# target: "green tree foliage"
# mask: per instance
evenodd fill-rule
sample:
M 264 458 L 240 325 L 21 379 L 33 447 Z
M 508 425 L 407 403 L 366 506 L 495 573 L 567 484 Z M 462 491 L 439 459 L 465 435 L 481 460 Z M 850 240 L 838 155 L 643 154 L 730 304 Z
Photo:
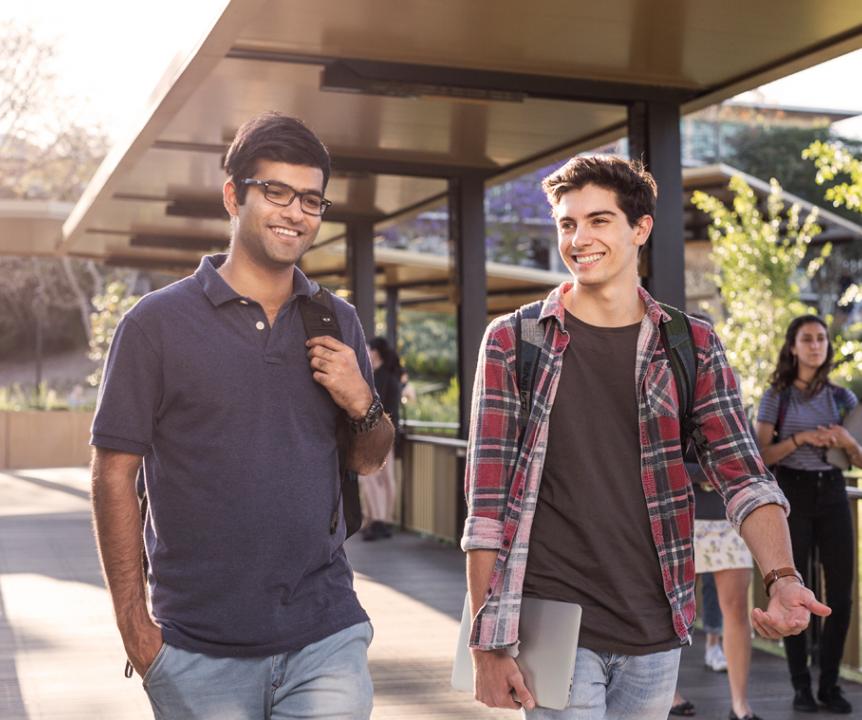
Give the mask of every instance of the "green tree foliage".
M 821 203 L 822 191 L 818 186 L 810 163 L 803 159 L 803 150 L 813 146 L 822 147 L 832 140 L 836 140 L 827 126 L 817 127 L 799 127 L 761 124 L 745 127 L 726 139 L 727 160 L 738 170 L 759 178 L 780 178 L 783 189 L 813 203 Z M 862 150 L 861 142 L 841 138 L 842 146 L 852 150 Z M 840 214 L 857 221 L 850 214 L 839 210 Z
M 833 183 L 826 189 L 825 198 L 837 208 L 843 207 L 856 213 L 855 221 L 859 221 L 858 213 L 862 213 L 862 160 L 853 156 L 852 147 L 840 141 L 824 142 L 817 140 L 809 145 L 801 154 L 804 159 L 813 161 L 817 171 L 815 180 L 818 185 Z M 856 151 L 862 151 L 862 144 L 856 143 Z
M 457 423 L 459 419 L 459 384 L 456 377 L 452 377 L 445 390 L 430 392 L 418 392 L 416 400 L 406 405 L 404 412 L 406 419 L 428 422 L 436 422 Z M 435 429 L 434 432 L 440 434 L 455 434 L 456 430 Z
M 413 311 L 403 311 L 399 328 L 399 342 L 398 351 L 403 365 L 412 377 L 446 381 L 456 373 L 457 363 L 457 336 L 454 316 L 445 314 Z
M 728 359 L 740 376 L 743 399 L 746 405 L 756 406 L 773 370 L 786 328 L 794 317 L 811 310 L 800 300 L 800 282 L 816 273 L 830 253 L 831 247 L 828 243 L 818 251 L 810 251 L 810 240 L 821 231 L 816 222 L 816 210 L 801 220 L 799 205 L 792 205 L 786 213 L 779 184 L 773 178 L 765 217 L 759 208 L 755 194 L 744 180 L 735 176 L 728 185 L 734 194 L 732 207 L 728 207 L 718 199 L 700 191 L 693 193 L 692 203 L 712 219 L 709 234 L 713 249 L 711 258 L 718 270 L 714 278 L 720 292 L 726 316 L 715 328 L 726 346 Z M 808 254 L 815 256 L 805 262 Z
M 845 208 L 853 213 L 852 219 L 858 223 L 862 214 L 862 160 L 852 153 L 862 153 L 862 144 L 858 143 L 854 145 L 838 140 L 830 142 L 815 141 L 802 152 L 803 158 L 813 162 L 817 170 L 816 181 L 819 186 L 830 184 L 825 193 L 825 198 L 837 208 Z M 845 377 L 852 382 L 856 391 L 862 386 L 862 347 L 859 342 L 843 341 L 836 349 L 836 354 L 842 365 L 841 369 Z M 857 280 L 846 289 L 839 301 L 839 306 L 862 305 L 862 284 Z M 848 335 L 862 336 L 862 322 L 846 328 Z
M 101 380 L 103 365 L 116 329 L 122 316 L 137 303 L 141 297 L 129 294 L 126 284 L 120 281 L 114 281 L 109 284 L 104 293 L 93 298 L 93 306 L 95 310 L 91 316 L 91 334 L 89 358 L 99 364 L 97 370 L 88 377 L 88 382 L 94 386 L 98 386 Z

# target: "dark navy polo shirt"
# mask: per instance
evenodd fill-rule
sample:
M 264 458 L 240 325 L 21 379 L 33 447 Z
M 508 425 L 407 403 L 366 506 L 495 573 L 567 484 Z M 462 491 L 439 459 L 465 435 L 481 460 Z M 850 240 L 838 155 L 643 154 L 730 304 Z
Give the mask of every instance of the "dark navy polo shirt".
M 318 288 L 295 268 L 293 293 L 270 328 L 262 306 L 232 290 L 216 271 L 226 256 L 204 257 L 195 274 L 146 296 L 120 321 L 106 362 L 91 439 L 94 446 L 143 455 L 150 511 L 145 534 L 153 612 L 167 644 L 215 656 L 266 656 L 296 650 L 367 618 L 352 588 L 352 572 L 342 547 L 345 534 L 343 519 L 334 535 L 328 531 L 339 485 L 335 431 L 339 410 L 325 389 L 313 380 L 305 346 L 305 336 L 296 296 L 312 294 Z M 373 389 L 372 370 L 355 309 L 336 296 L 335 310 L 344 341 L 355 349 L 363 375 Z

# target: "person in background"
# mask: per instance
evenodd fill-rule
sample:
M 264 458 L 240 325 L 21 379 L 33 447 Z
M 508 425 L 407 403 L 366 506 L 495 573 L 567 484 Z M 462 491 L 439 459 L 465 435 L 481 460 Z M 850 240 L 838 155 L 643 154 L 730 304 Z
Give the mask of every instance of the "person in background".
M 396 495 L 396 484 L 394 466 L 394 447 L 390 451 L 383 466 L 371 475 L 359 475 L 360 492 L 365 518 L 365 526 L 362 534 L 363 540 L 370 541 L 391 537 L 391 525 L 394 520 L 394 510 Z M 402 386 L 402 368 L 397 354 L 385 338 L 377 336 L 368 341 L 368 349 L 373 371 L 375 387 L 385 410 L 398 433 Z
M 714 670 L 727 670 L 732 704 L 730 719 L 758 720 L 748 701 L 748 679 L 751 661 L 751 626 L 748 618 L 749 592 L 753 564 L 751 554 L 742 539 L 727 519 L 724 503 L 715 491 L 698 463 L 693 447 L 689 446 L 686 456 L 686 468 L 692 480 L 695 499 L 695 570 L 703 578 L 704 630 L 708 633 L 704 664 Z M 694 715 L 694 706 L 680 697 L 679 690 L 670 714 L 678 715 Z M 713 325 L 713 319 L 705 313 L 696 312 L 691 315 Z M 721 643 L 722 617 L 726 617 L 723 649 Z M 714 595 L 710 597 L 710 586 Z
M 862 448 L 840 424 L 841 418 L 859 402 L 852 392 L 829 382 L 829 374 L 832 369 L 833 351 L 825 322 L 817 315 L 803 315 L 790 322 L 770 383 L 761 400 L 756 425 L 757 438 L 764 461 L 774 467 L 778 483 L 791 505 L 789 524 L 795 566 L 802 572 L 807 584 L 810 579 L 812 555 L 817 548 L 825 577 L 826 594 L 833 612 L 825 621 L 819 645 L 819 685 L 817 700 L 830 712 L 848 714 L 853 710 L 838 684 L 839 667 L 850 622 L 855 545 L 845 480 L 841 471 L 825 460 L 825 450 L 834 446 L 844 449 L 853 465 L 862 467 Z M 812 694 L 806 635 L 785 638 L 784 644 L 794 692 L 793 709 L 804 712 L 818 712 L 818 704 Z

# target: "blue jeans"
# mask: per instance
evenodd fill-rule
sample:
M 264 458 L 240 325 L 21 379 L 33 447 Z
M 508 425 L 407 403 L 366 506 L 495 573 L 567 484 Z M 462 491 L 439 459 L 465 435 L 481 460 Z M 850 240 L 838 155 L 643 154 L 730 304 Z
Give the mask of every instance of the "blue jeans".
M 562 710 L 554 710 L 543 708 L 523 712 L 526 720 L 666 720 L 672 703 L 677 680 L 680 657 L 680 648 L 640 656 L 599 653 L 580 647 L 577 652 L 573 686 L 568 707 Z
M 705 633 L 717 635 L 722 635 L 723 619 L 718 598 L 717 590 L 713 573 L 703 573 L 700 575 L 702 583 L 701 587 L 703 607 L 703 629 Z
M 370 624 L 366 622 L 352 626 L 297 651 L 263 658 L 214 657 L 164 645 L 144 677 L 143 682 L 157 720 L 277 720 L 323 718 L 330 720 L 367 720 L 371 714 L 373 690 L 367 662 L 367 650 L 373 634 Z

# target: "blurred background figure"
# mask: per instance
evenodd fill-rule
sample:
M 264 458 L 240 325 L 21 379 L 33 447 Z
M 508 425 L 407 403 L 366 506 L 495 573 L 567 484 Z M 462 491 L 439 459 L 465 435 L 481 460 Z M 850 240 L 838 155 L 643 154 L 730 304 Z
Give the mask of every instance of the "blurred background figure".
M 710 670 L 727 671 L 731 698 L 730 720 L 760 720 L 752 710 L 748 698 L 748 682 L 751 660 L 751 627 L 749 617 L 749 588 L 752 576 L 753 559 L 745 543 L 727 519 L 724 500 L 714 489 L 698 463 L 693 443 L 686 450 L 686 467 L 692 481 L 695 499 L 695 570 L 702 580 L 703 628 L 707 635 L 704 663 Z M 672 715 L 695 715 L 695 707 L 677 691 L 671 711 Z M 713 319 L 705 313 L 696 312 L 691 315 L 712 325 Z
M 391 537 L 391 525 L 394 519 L 394 510 L 396 495 L 396 485 L 393 446 L 383 467 L 372 475 L 359 475 L 359 483 L 364 519 L 363 540 L 370 541 Z M 377 336 L 368 341 L 368 349 L 374 374 L 375 389 L 398 434 L 402 387 L 402 377 L 404 373 L 398 355 L 385 338 Z
M 862 466 L 862 448 L 841 425 L 842 418 L 859 402 L 852 391 L 829 382 L 829 375 L 832 369 L 833 349 L 824 320 L 814 315 L 803 315 L 790 322 L 770 383 L 763 395 L 757 418 L 757 437 L 764 461 L 771 466 L 792 510 L 788 520 L 796 569 L 802 573 L 806 586 L 812 583 L 812 558 L 816 548 L 823 569 L 826 594 L 833 613 L 825 620 L 819 643 L 819 688 L 816 699 L 830 712 L 849 714 L 853 709 L 838 685 L 839 668 L 850 623 L 854 559 L 854 542 L 851 515 L 843 472 L 826 461 L 827 448 L 842 447 L 853 465 Z M 793 709 L 804 712 L 818 712 L 818 704 L 812 693 L 809 666 L 808 632 L 783 639 L 794 691 Z

